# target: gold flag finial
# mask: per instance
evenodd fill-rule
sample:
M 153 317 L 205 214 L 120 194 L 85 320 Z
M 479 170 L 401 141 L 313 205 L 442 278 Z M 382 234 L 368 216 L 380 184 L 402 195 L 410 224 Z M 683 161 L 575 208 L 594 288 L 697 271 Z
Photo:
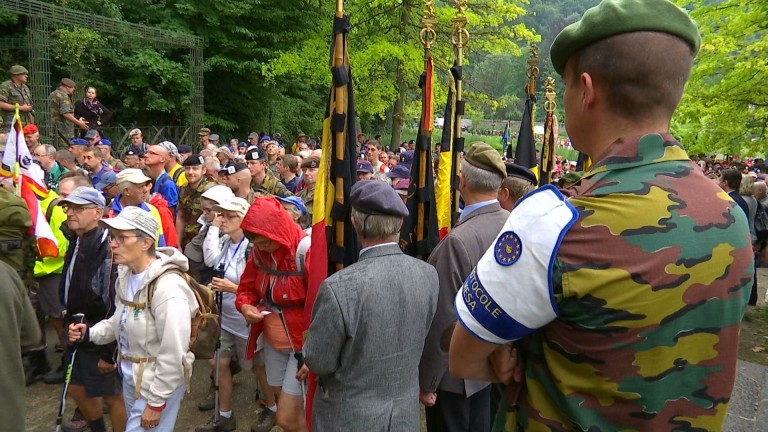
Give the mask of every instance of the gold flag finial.
M 460 53 L 462 48 L 468 43 L 469 37 L 469 33 L 466 29 L 467 19 L 466 15 L 467 5 L 467 0 L 456 0 L 454 6 L 456 10 L 455 16 L 451 19 L 453 28 L 452 39 L 452 43 Z
M 545 100 L 544 107 L 547 112 L 554 112 L 556 107 L 556 102 L 555 83 L 554 78 L 548 77 L 545 83 L 545 95 L 544 93 Z
M 437 20 L 435 14 L 434 0 L 424 0 L 424 11 L 421 22 L 422 28 L 419 34 L 419 40 L 426 50 L 430 50 L 432 44 L 436 38 L 436 33 L 433 27 L 437 24 Z
M 526 88 L 528 95 L 534 95 L 536 88 L 536 81 L 539 77 L 540 71 L 538 67 L 539 62 L 538 49 L 538 45 L 532 44 L 529 51 L 530 54 L 527 62 L 529 66 L 529 68 L 527 72 L 527 76 L 529 80 L 527 88 Z

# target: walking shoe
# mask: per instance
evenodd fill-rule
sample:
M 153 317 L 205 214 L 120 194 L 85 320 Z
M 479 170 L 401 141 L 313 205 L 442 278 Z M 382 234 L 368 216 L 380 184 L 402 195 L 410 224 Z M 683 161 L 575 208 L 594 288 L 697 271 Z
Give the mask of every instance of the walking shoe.
M 64 383 L 64 376 L 65 374 L 64 369 L 64 365 L 65 364 L 61 363 L 58 368 L 52 371 L 45 374 L 43 378 L 44 383 L 49 384 L 60 384 Z
M 25 353 L 23 357 L 23 364 L 25 376 L 25 383 L 27 387 L 37 381 L 43 380 L 44 376 L 51 370 L 47 360 L 44 349 L 39 350 L 36 350 Z
M 211 391 L 207 395 L 205 399 L 198 404 L 198 409 L 201 411 L 208 411 L 214 409 L 215 405 L 215 392 Z
M 70 421 L 67 421 L 62 424 L 62 430 L 65 432 L 83 432 L 88 430 L 89 425 L 87 421 L 83 417 L 79 409 L 76 409 Z
M 258 415 L 255 421 L 251 427 L 251 432 L 269 432 L 276 424 L 276 414 L 266 407 L 265 406 Z
M 231 432 L 237 429 L 235 416 L 234 413 L 228 418 L 220 416 L 218 422 L 215 421 L 215 416 L 212 416 L 208 423 L 204 425 L 195 428 L 195 432 Z

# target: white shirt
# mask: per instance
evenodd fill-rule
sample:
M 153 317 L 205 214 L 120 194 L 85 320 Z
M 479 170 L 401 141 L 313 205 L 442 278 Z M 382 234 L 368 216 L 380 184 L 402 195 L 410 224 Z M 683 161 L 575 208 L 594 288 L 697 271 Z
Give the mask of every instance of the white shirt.
M 223 292 L 222 303 L 222 328 L 227 331 L 246 340 L 249 336 L 248 324 L 243 316 L 235 307 L 236 294 L 229 292 Z M 230 243 L 221 262 L 225 267 L 225 278 L 237 285 L 239 282 L 240 276 L 245 269 L 238 266 L 238 255 L 243 253 L 248 241 L 243 238 L 238 244 Z

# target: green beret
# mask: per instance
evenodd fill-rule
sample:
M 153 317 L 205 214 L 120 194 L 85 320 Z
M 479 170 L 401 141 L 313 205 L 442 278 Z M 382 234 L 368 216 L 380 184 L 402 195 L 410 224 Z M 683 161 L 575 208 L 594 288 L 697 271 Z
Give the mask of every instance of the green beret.
M 497 173 L 502 179 L 506 177 L 507 174 L 505 165 L 498 151 L 489 145 L 483 142 L 474 142 L 465 154 L 464 159 L 470 164 L 475 167 L 483 170 Z
M 556 72 L 562 76 L 568 58 L 576 52 L 594 43 L 615 35 L 643 31 L 666 33 L 678 37 L 688 43 L 694 55 L 699 50 L 701 38 L 697 25 L 685 11 L 668 0 L 603 0 L 600 4 L 586 11 L 580 20 L 568 26 L 560 32 L 553 42 L 550 52 L 551 60 Z
M 18 75 L 29 74 L 28 70 L 24 67 L 20 65 L 15 65 L 11 67 L 9 71 L 11 75 Z

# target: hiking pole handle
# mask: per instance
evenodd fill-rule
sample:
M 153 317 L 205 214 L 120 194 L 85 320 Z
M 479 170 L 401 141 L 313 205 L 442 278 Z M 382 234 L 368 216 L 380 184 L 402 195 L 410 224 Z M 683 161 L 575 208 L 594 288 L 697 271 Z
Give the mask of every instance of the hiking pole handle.
M 85 315 L 82 313 L 76 313 L 78 314 L 74 314 L 71 316 L 74 323 L 79 324 L 85 323 Z

